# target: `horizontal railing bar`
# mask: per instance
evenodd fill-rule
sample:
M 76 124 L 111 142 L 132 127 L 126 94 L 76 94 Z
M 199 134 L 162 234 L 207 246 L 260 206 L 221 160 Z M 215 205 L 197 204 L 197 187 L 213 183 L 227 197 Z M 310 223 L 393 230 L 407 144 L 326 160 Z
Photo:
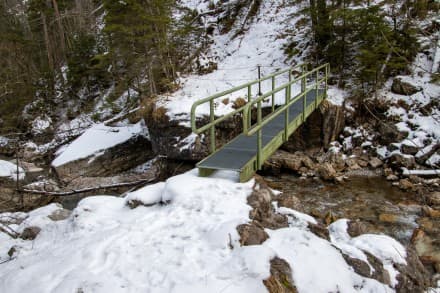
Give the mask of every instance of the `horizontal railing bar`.
M 294 103 L 296 102 L 305 95 L 311 91 L 315 90 L 315 88 L 309 88 L 302 92 L 295 97 L 295 98 L 291 100 L 286 104 L 278 108 L 276 111 L 265 117 L 263 121 L 258 125 L 250 129 L 245 133 L 244 134 L 248 136 L 252 136 L 254 134 L 274 119 L 293 104 Z
M 239 86 L 233 88 L 216 94 L 206 98 L 194 102 L 191 108 L 191 126 L 194 133 L 199 134 L 201 128 L 197 129 L 196 124 L 196 111 L 197 107 L 214 99 L 216 99 L 232 93 L 237 91 L 242 90 L 248 87 L 259 83 L 260 82 L 265 81 L 271 78 L 293 70 L 294 69 L 302 66 L 305 64 L 298 64 L 298 65 L 279 71 L 277 71 L 260 79 L 255 80 Z M 218 123 L 224 120 L 218 121 L 220 119 L 216 119 L 214 124 L 208 124 L 214 126 Z M 230 115 L 226 117 L 229 117 L 241 111 L 236 111 L 229 113 Z M 210 128 L 203 127 L 204 131 Z

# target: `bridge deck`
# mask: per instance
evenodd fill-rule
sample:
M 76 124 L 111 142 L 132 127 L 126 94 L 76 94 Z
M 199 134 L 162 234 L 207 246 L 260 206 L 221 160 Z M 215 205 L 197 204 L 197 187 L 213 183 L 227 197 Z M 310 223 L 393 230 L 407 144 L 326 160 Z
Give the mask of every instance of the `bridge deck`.
M 206 158 L 197 165 L 199 168 L 217 170 L 229 170 L 242 171 L 245 166 L 252 160 L 254 160 L 258 152 L 257 145 L 257 134 L 249 136 L 241 134 L 225 145 L 220 149 Z M 262 128 L 262 149 L 271 144 L 279 134 L 284 132 L 285 124 L 285 115 L 279 115 Z M 303 114 L 303 99 L 299 99 L 289 107 L 289 124 Z M 320 97 L 325 94 L 325 90 L 319 90 L 318 97 L 317 96 L 314 90 L 307 93 L 307 107 L 312 104 Z

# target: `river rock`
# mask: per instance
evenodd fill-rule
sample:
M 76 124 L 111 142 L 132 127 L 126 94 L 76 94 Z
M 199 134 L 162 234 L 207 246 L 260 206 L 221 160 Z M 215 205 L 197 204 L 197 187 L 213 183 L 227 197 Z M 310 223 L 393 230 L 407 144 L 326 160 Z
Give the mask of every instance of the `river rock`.
M 395 181 L 399 180 L 399 177 L 394 174 L 391 174 L 389 175 L 385 178 L 389 181 Z
M 70 215 L 71 215 L 72 211 L 62 208 L 62 206 L 58 204 L 57 204 L 60 208 L 52 212 L 49 216 L 47 217 L 53 221 L 59 221 L 67 219 Z
M 422 209 L 423 214 L 428 217 L 433 218 L 440 218 L 440 210 L 435 209 L 427 206 L 423 206 Z
M 430 193 L 427 197 L 428 204 L 435 206 L 435 205 L 440 206 L 440 192 L 437 191 L 435 192 Z
M 415 248 L 415 250 L 423 263 L 427 264 L 431 264 L 437 267 L 440 263 L 440 243 L 434 239 L 426 233 L 421 229 L 415 229 L 413 234 L 411 240 Z
M 406 247 L 407 256 L 406 257 L 406 265 L 400 264 L 395 264 L 394 266 L 398 271 L 397 279 L 398 283 L 396 286 L 396 292 L 406 293 L 421 292 L 425 292 L 426 288 L 427 288 L 430 281 L 428 278 L 428 273 L 423 265 L 414 249 L 411 245 Z
M 325 163 L 318 166 L 317 172 L 320 178 L 321 178 L 328 181 L 334 180 L 337 174 L 335 170 L 331 164 L 329 163 Z
M 270 261 L 270 277 L 262 281 L 270 293 L 296 293 L 298 292 L 294 284 L 292 277 L 292 271 L 289 264 L 285 260 L 278 257 L 276 257 Z
M 316 224 L 308 222 L 308 229 L 317 236 L 324 239 L 328 241 L 330 241 L 330 236 L 327 227 L 322 224 Z
M 414 186 L 412 182 L 408 179 L 401 179 L 399 182 L 399 188 L 403 190 L 410 190 L 414 188 Z
M 259 245 L 261 244 L 269 238 L 268 234 L 264 231 L 264 228 L 260 226 L 257 222 L 250 222 L 252 223 L 239 225 L 237 228 L 237 230 L 240 236 L 240 243 L 242 246 L 255 245 Z
M 383 163 L 379 158 L 375 157 L 374 157 L 372 158 L 371 158 L 369 162 L 368 162 L 371 167 L 373 168 L 377 168 L 383 165 Z
M 414 85 L 408 82 L 403 80 L 402 77 L 397 77 L 393 79 L 393 82 L 391 87 L 391 91 L 394 93 L 401 95 L 412 95 L 422 90 L 422 88 Z

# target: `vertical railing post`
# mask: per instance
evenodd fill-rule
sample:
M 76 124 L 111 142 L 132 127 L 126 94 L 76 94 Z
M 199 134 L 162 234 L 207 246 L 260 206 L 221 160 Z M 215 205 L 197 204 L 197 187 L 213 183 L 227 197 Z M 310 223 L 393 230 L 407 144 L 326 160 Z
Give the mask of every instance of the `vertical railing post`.
M 247 118 L 247 122 L 248 130 L 251 126 L 252 109 L 252 107 L 248 107 L 250 108 L 246 111 L 248 112 Z M 249 104 L 252 100 L 252 87 L 250 84 L 248 87 L 248 102 Z
M 262 165 L 262 128 L 259 128 L 258 132 L 257 133 L 257 168 L 260 169 Z M 258 101 L 257 108 L 257 123 L 258 127 L 260 127 L 262 120 L 262 116 L 261 101 Z
M 324 99 L 327 98 L 328 84 L 328 78 L 330 71 L 329 73 L 330 69 L 330 64 L 327 64 L 325 67 L 325 90 Z
M 215 134 L 215 125 L 212 124 L 210 128 L 210 149 L 211 153 L 214 153 L 216 149 Z M 210 100 L 210 123 L 213 123 L 215 119 L 214 106 L 214 100 Z
M 319 70 L 316 70 L 316 81 L 315 88 L 316 92 L 315 103 L 315 107 L 316 109 L 318 104 L 319 88 Z
M 290 121 L 289 120 L 289 107 L 286 107 L 285 113 L 284 130 L 284 141 L 287 141 L 288 139 L 288 126 Z M 289 69 L 289 85 L 286 87 L 285 92 L 285 105 L 286 105 L 290 102 L 291 92 L 291 85 L 290 83 L 292 79 L 291 71 Z
M 306 86 L 307 88 L 306 79 L 306 69 L 305 64 L 302 69 L 301 89 L 301 93 L 303 96 L 303 110 L 302 117 L 303 122 L 305 122 L 306 116 L 307 101 Z
M 273 93 L 272 96 L 272 112 L 274 112 L 275 108 L 275 93 Z M 272 76 L 272 91 L 276 90 L 275 89 L 275 76 Z

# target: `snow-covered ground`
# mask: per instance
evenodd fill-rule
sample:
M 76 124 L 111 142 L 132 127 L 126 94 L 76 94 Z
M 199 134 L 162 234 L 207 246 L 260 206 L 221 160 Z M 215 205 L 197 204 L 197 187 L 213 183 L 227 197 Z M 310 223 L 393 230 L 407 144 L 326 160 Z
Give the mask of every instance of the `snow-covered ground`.
M 2 160 L 0 160 L 0 177 L 3 177 L 15 180 L 17 180 L 17 165 L 14 164 L 10 162 Z M 24 179 L 25 175 L 25 171 L 20 167 L 18 169 L 18 179 L 20 180 Z
M 392 288 L 357 274 L 346 263 L 336 246 L 356 257 L 364 258 L 362 250 L 368 251 L 384 261 L 393 279 L 395 275 L 392 263 L 404 263 L 405 251 L 401 245 L 389 237 L 376 235 L 364 235 L 351 239 L 345 232 L 344 221 L 335 223 L 332 230 L 332 243 L 316 236 L 307 229 L 307 221 L 314 222 L 313 217 L 285 208 L 279 208 L 280 212 L 289 216 L 290 227 L 277 230 L 266 230 L 271 237 L 261 245 L 240 246 L 237 225 L 249 222 L 249 212 L 252 208 L 247 205 L 247 198 L 251 193 L 254 182 L 237 183 L 232 179 L 234 174 L 219 173 L 210 178 L 199 178 L 196 170 L 173 177 L 164 182 L 143 188 L 123 198 L 107 196 L 97 196 L 84 199 L 67 219 L 55 222 L 46 217 L 59 208 L 54 204 L 26 213 L 0 213 L 0 218 L 4 223 L 13 218 L 24 220 L 21 224 L 10 224 L 9 228 L 21 233 L 26 227 L 35 226 L 43 228 L 34 241 L 15 239 L 0 233 L 0 292 L 253 292 L 267 292 L 262 281 L 270 275 L 270 259 L 278 255 L 290 264 L 294 282 L 300 292 L 393 292 Z M 135 199 L 149 204 L 131 210 L 126 203 Z M 17 249 L 11 260 L 6 253 L 13 245 Z
M 111 147 L 122 143 L 137 135 L 147 135 L 147 130 L 143 124 L 143 121 L 133 125 L 127 125 L 116 127 L 107 126 L 102 123 L 94 125 L 85 131 L 84 133 L 69 144 L 62 147 L 56 152 L 57 158 L 52 162 L 52 166 L 60 166 L 69 162 L 99 154 L 101 152 Z

